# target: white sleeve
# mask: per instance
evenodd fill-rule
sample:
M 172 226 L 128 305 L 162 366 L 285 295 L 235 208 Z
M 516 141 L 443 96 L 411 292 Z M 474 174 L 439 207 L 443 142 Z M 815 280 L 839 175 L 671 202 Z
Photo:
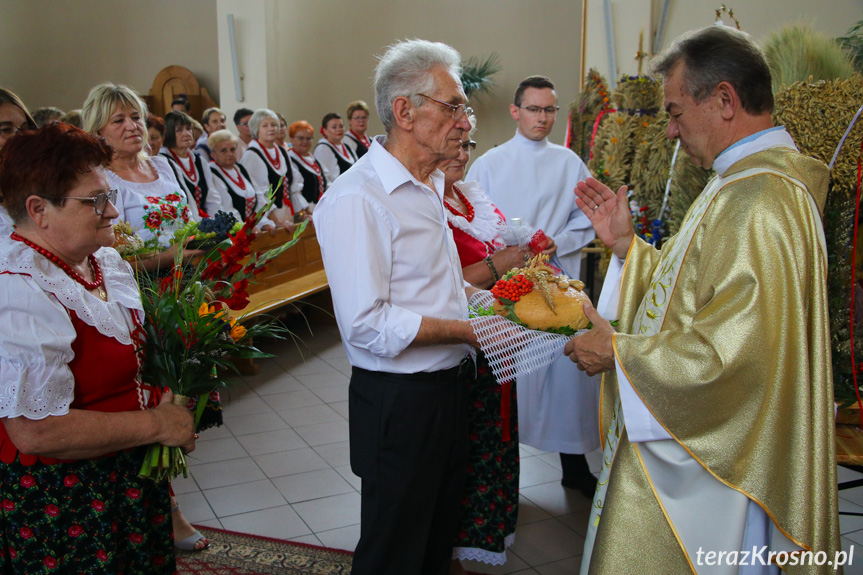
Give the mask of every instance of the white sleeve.
M 219 176 L 214 176 L 211 168 L 211 176 L 212 184 L 210 194 L 207 196 L 218 196 L 220 200 L 221 210 L 235 216 L 237 220 L 242 222 L 244 219 L 240 213 L 234 208 L 232 201 L 226 186 Z M 208 197 L 208 206 L 210 205 Z
M 181 191 L 185 194 L 189 210 L 194 221 L 200 222 L 202 218 L 201 217 L 194 197 L 187 189 L 183 175 L 176 163 L 166 159 L 166 161 L 176 179 L 175 182 L 179 187 Z
M 340 175 L 340 171 L 338 165 L 334 152 L 327 144 L 320 144 L 316 146 L 313 154 L 323 168 L 329 184 L 332 184 L 335 179 Z
M 292 173 L 292 183 L 290 187 L 290 199 L 295 211 L 310 210 L 310 205 L 309 203 L 302 194 L 304 183 L 303 177 L 299 170 L 294 163 L 288 159 L 288 167 Z
M 249 174 L 251 180 L 255 190 L 263 193 L 266 198 L 268 194 L 270 186 L 267 169 L 263 159 L 259 155 L 248 150 L 244 154 L 240 162 Z
M 230 201 L 226 204 L 223 200 L 222 194 L 216 192 L 214 188 L 214 181 L 217 179 L 212 176 L 212 172 L 206 160 L 203 160 L 203 176 L 210 191 L 205 202 L 205 210 L 212 218 L 219 211 L 229 212 L 231 205 Z
M 76 334 L 67 310 L 53 297 L 37 286 L 29 277 L 15 274 L 1 274 L 0 279 L 0 322 L 4 327 L 0 332 L 0 418 L 23 416 L 31 420 L 67 414 L 74 397 L 75 381 L 69 366 L 74 356 L 71 346 Z
M 410 310 L 390 303 L 391 274 L 393 265 L 392 242 L 392 225 L 389 213 L 373 201 L 357 194 L 348 194 L 329 201 L 325 195 L 313 218 L 328 275 L 329 284 L 339 317 L 344 339 L 353 346 L 364 349 L 377 356 L 389 358 L 396 357 L 409 346 L 418 332 L 423 317 Z

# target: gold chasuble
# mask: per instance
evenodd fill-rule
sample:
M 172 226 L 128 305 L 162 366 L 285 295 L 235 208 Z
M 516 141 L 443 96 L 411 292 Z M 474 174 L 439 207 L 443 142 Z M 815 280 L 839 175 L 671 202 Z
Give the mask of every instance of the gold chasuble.
M 643 403 L 673 439 L 631 444 L 624 426 L 612 461 L 605 461 L 607 489 L 594 503 L 595 541 L 585 556 L 591 574 L 634 574 L 737 573 L 737 566 L 712 567 L 695 560 L 703 540 L 721 546 L 700 551 L 741 552 L 748 507 L 756 503 L 766 514 L 770 549 L 794 551 L 808 564 L 782 567 L 789 573 L 839 573 L 830 565 L 817 566 L 799 553 L 803 550 L 823 551 L 831 561 L 841 545 L 838 527 L 832 379 L 826 293 L 826 261 L 821 220 L 829 174 L 823 163 L 786 148 L 769 148 L 738 161 L 708 185 L 683 222 L 680 233 L 667 241 L 660 252 L 636 237 L 624 264 L 618 311 L 619 331 L 613 341 L 617 361 Z M 605 374 L 601 403 L 601 433 L 608 432 L 615 407 L 620 407 L 615 371 Z M 730 516 L 740 518 L 740 533 L 729 537 L 724 524 Z M 702 477 L 683 480 L 694 466 Z M 657 455 L 652 450 L 663 445 L 669 449 Z M 680 478 L 666 471 L 679 469 Z

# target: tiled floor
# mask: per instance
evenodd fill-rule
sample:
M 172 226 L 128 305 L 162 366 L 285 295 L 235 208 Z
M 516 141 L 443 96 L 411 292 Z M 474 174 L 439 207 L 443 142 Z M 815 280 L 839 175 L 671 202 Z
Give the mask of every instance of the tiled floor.
M 190 457 L 191 477 L 174 481 L 174 488 L 186 515 L 193 523 L 334 548 L 353 550 L 359 536 L 360 502 L 360 480 L 352 474 L 349 466 L 347 394 L 350 368 L 334 324 L 315 325 L 313 335 L 301 333 L 302 345 L 283 342 L 266 345 L 277 357 L 260 361 L 261 370 L 257 376 L 237 378 L 237 385 L 223 393 L 225 426 L 204 432 Z M 578 572 L 590 502 L 585 497 L 561 487 L 559 456 L 521 445 L 520 511 L 515 543 L 508 552 L 509 560 L 502 568 L 470 563 L 467 568 L 480 573 L 509 574 L 571 575 Z M 843 548 L 863 545 L 863 517 L 840 516 Z M 863 512 L 863 488 L 840 492 L 840 510 Z M 845 568 L 846 575 L 863 575 L 863 551 L 857 549 L 854 565 Z M 840 467 L 840 482 L 863 475 Z M 593 467 L 599 468 L 599 452 L 587 456 Z

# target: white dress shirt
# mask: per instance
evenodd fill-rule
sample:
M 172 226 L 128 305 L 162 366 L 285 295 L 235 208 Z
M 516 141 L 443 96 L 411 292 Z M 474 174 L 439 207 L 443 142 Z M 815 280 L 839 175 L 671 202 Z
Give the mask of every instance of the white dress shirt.
M 384 137 L 376 137 L 370 151 L 328 189 L 317 205 L 313 217 L 333 300 L 336 317 L 351 365 L 369 370 L 396 373 L 430 372 L 455 367 L 468 351 L 467 345 L 457 344 L 409 347 L 417 335 L 423 316 L 444 319 L 467 320 L 467 303 L 458 253 L 447 223 L 443 204 L 444 174 L 437 169 L 431 176 L 433 189 L 414 178 L 404 165 L 383 147 Z

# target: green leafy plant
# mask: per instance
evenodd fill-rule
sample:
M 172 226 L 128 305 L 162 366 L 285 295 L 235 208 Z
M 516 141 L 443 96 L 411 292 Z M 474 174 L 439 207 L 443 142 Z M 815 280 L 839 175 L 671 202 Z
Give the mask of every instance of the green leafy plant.
M 471 57 L 466 60 L 462 68 L 461 78 L 465 94 L 469 97 L 479 96 L 490 93 L 495 85 L 491 77 L 501 71 L 502 67 L 500 63 L 500 59 L 498 53 L 493 53 L 486 58 Z

